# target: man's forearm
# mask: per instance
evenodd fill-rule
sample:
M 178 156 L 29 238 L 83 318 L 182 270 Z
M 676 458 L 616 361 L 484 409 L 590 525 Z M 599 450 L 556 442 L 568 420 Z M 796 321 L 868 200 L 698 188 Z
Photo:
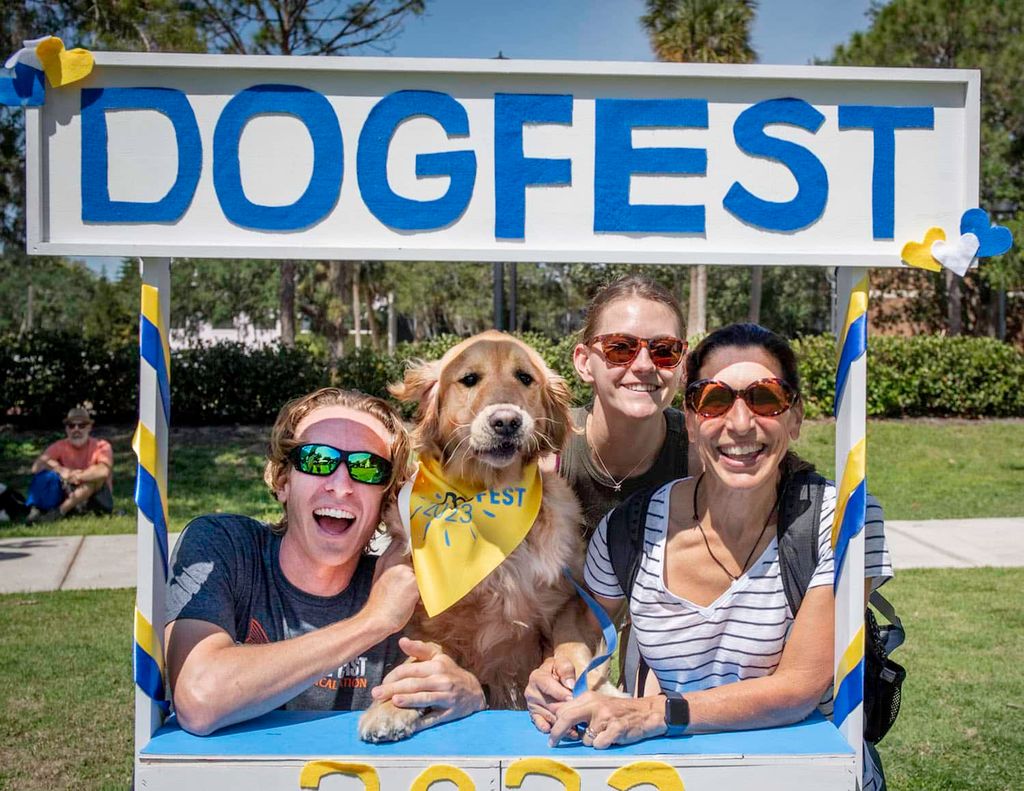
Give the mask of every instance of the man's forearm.
M 92 483 L 104 481 L 109 477 L 110 469 L 105 463 L 98 463 L 77 472 L 79 483 Z
M 301 636 L 278 642 L 255 645 L 226 645 L 205 652 L 200 644 L 184 663 L 174 685 L 174 699 L 179 718 L 186 730 L 202 734 L 261 715 L 277 708 L 301 693 L 325 673 L 353 659 L 384 640 L 394 632 L 380 619 L 361 613 L 351 618 Z
M 59 465 L 56 461 L 45 456 L 41 456 L 33 462 L 31 469 L 31 473 L 34 474 L 47 469 L 55 470 Z

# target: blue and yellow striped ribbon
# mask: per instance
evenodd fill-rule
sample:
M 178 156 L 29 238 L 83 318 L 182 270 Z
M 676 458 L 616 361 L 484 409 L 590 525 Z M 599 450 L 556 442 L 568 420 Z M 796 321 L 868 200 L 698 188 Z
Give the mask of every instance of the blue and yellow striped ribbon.
M 838 415 L 839 406 L 853 362 L 866 352 L 867 330 L 867 315 L 868 283 L 866 275 L 862 280 L 855 284 L 851 295 L 844 326 L 837 363 L 837 374 L 833 408 L 834 415 Z
M 135 499 L 137 506 L 153 525 L 162 559 L 165 578 L 168 570 L 168 521 L 166 492 L 157 475 L 157 457 L 156 438 L 146 426 L 140 422 L 133 437 L 132 447 L 138 459 Z
M 847 565 L 850 541 L 864 530 L 866 503 L 866 439 L 861 437 L 848 452 L 839 488 L 831 538 L 834 556 L 834 588 L 837 593 Z M 868 280 L 866 275 L 852 286 L 844 324 L 837 362 L 836 388 L 833 407 L 837 420 L 841 420 L 840 409 L 846 396 L 853 364 L 866 353 Z M 852 637 L 837 666 L 833 718 L 834 723 L 839 726 L 863 703 L 864 629 L 862 624 Z M 849 580 L 849 585 L 861 584 L 855 580 Z
M 833 707 L 833 722 L 838 727 L 845 721 L 846 717 L 860 705 L 863 693 L 864 643 L 864 628 L 862 625 L 841 658 L 836 674 L 836 690 Z
M 140 419 L 131 445 L 138 458 L 135 502 L 140 511 L 153 526 L 155 539 L 161 559 L 163 578 L 153 584 L 164 585 L 168 572 L 168 519 L 166 483 L 160 471 L 156 427 L 150 428 Z M 140 355 L 144 365 L 149 365 L 155 373 L 160 405 L 158 421 L 162 416 L 165 437 L 170 421 L 170 355 L 167 322 L 160 309 L 160 294 L 158 288 L 143 284 L 141 294 L 140 337 Z M 135 616 L 134 679 L 138 687 L 166 713 L 168 709 L 163 680 L 162 642 L 151 624 L 136 604 Z M 162 629 L 162 613 L 158 619 Z
M 160 315 L 158 290 L 152 286 L 142 285 L 142 312 L 140 318 L 140 355 L 156 371 L 161 403 L 166 423 L 170 423 L 170 354 L 164 317 Z
M 165 713 L 169 710 L 169 705 L 165 698 L 163 678 L 163 666 L 161 646 L 152 626 L 145 618 L 137 606 L 135 612 L 135 628 L 134 671 L 135 683 L 152 699 L 156 702 Z
M 863 437 L 849 452 L 837 497 L 837 505 L 834 517 L 831 540 L 834 556 L 834 590 L 837 590 L 844 568 L 844 561 L 850 540 L 864 529 L 866 510 L 865 462 L 866 442 Z

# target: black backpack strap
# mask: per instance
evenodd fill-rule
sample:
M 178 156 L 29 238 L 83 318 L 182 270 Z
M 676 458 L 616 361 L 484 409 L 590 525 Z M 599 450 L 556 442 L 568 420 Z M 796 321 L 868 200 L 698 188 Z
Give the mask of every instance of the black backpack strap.
M 780 495 L 777 531 L 780 569 L 784 589 L 792 614 L 796 615 L 818 563 L 818 546 L 822 503 L 827 482 L 821 475 L 811 471 L 796 472 L 783 481 Z
M 647 513 L 652 496 L 663 486 L 659 485 L 635 492 L 612 510 L 607 517 L 606 535 L 609 557 L 621 589 L 628 601 L 638 570 L 642 555 Z
M 869 603 L 893 625 L 885 630 L 884 649 L 887 656 L 905 642 L 905 630 L 901 621 L 893 606 L 878 590 L 872 592 L 869 598 Z
M 669 407 L 665 412 L 667 435 L 665 442 L 670 448 L 678 448 L 679 452 L 673 454 L 672 479 L 688 477 L 688 440 L 683 413 L 679 410 Z
M 652 497 L 663 485 L 659 485 L 634 492 L 609 513 L 607 518 L 606 535 L 609 557 L 615 574 L 627 602 L 631 595 L 643 553 L 647 514 Z M 634 694 L 634 678 L 632 669 L 646 664 L 639 652 L 635 635 L 629 625 L 627 615 L 624 622 L 620 647 L 619 667 L 627 693 Z M 647 674 L 641 671 L 640 678 Z

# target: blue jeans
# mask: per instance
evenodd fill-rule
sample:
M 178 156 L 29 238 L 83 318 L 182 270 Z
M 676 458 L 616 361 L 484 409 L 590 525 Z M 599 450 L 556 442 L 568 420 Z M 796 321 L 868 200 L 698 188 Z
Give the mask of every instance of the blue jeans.
M 26 504 L 31 507 L 35 507 L 41 511 L 48 511 L 58 507 L 66 497 L 62 479 L 59 474 L 52 470 L 47 469 L 34 474 L 29 489 Z

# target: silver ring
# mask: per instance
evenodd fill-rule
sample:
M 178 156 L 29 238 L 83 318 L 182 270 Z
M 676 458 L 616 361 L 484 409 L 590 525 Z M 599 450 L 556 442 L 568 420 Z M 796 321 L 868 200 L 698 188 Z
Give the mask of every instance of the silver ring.
M 595 739 L 597 734 L 596 734 L 589 726 L 585 729 L 584 734 L 592 739 Z

